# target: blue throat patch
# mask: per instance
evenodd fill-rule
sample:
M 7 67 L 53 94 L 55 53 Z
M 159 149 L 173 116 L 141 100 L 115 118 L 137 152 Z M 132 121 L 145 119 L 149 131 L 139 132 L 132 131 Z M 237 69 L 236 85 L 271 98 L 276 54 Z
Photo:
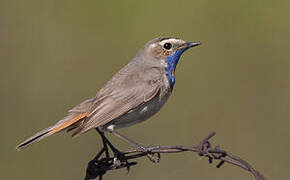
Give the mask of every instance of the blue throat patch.
M 167 76 L 169 80 L 171 90 L 172 90 L 175 83 L 175 69 L 180 58 L 183 52 L 189 48 L 183 48 L 185 49 L 178 50 L 171 55 L 166 58 L 166 62 L 168 66 L 167 66 L 166 70 L 167 72 Z

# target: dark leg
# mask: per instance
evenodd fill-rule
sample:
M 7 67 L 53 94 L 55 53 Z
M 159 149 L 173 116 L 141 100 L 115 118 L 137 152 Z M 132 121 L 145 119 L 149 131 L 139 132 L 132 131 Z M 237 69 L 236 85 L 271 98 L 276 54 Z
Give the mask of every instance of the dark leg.
M 101 135 L 103 144 L 103 148 L 105 152 L 106 156 L 106 158 L 109 158 L 110 157 L 107 144 L 106 139 L 103 132 L 102 132 L 97 128 L 96 127 L 97 132 Z
M 103 148 L 108 150 L 104 151 L 106 152 L 106 157 L 109 158 L 110 158 L 109 155 L 108 146 L 109 146 L 114 155 L 114 157 L 115 157 L 122 163 L 128 164 L 128 162 L 126 156 L 120 151 L 115 147 L 112 144 L 106 137 L 104 134 L 104 132 L 97 128 L 96 127 L 97 132 L 101 135 L 104 146 Z M 127 168 L 127 169 L 129 173 L 129 165 Z
M 106 153 L 106 157 L 109 157 L 108 145 L 112 151 L 113 151 L 114 155 L 118 155 L 122 154 L 118 149 L 114 147 L 110 141 L 105 137 L 104 132 L 103 132 L 97 128 L 96 127 L 97 132 L 101 135 L 103 143 L 103 145 L 105 149 Z
M 106 153 L 106 157 L 109 158 L 110 158 L 109 156 L 108 145 L 112 151 L 114 155 L 121 163 L 125 165 L 127 169 L 127 173 L 129 173 L 130 169 L 131 164 L 132 165 L 135 165 L 136 162 L 133 162 L 129 163 L 126 156 L 120 151 L 115 147 L 113 145 L 106 137 L 104 134 L 104 132 L 97 128 L 96 127 L 97 132 L 101 135 L 104 147 L 102 148 L 104 149 L 106 148 L 107 149 Z
M 98 177 L 99 177 L 99 180 L 103 180 L 103 175 L 105 174 L 107 170 L 115 169 L 119 169 L 125 167 L 126 167 L 127 171 L 127 173 L 129 173 L 130 167 L 135 165 L 138 163 L 136 162 L 128 162 L 128 157 L 123 153 L 113 146 L 111 142 L 105 137 L 104 132 L 97 128 L 96 129 L 96 130 L 101 136 L 103 144 L 102 148 L 95 157 L 95 158 L 91 160 L 88 164 L 88 165 L 86 173 L 85 180 L 94 179 Z M 114 156 L 110 158 L 109 148 L 113 152 Z M 100 157 L 104 154 L 104 152 L 106 157 L 102 158 Z M 120 163 L 117 162 L 119 161 Z

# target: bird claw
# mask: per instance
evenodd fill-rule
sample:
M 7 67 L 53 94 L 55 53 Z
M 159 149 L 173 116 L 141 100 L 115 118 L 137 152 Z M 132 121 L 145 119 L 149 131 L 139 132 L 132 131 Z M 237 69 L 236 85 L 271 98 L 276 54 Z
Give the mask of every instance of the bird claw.
M 128 158 L 126 157 L 124 153 L 120 152 L 116 152 L 114 155 L 113 162 L 115 170 L 116 169 L 118 169 L 126 167 L 127 172 L 125 173 L 128 174 L 129 174 L 130 171 L 130 167 L 136 165 L 137 163 L 136 161 L 130 162 L 128 162 Z
M 160 153 L 150 153 L 148 154 L 147 155 L 148 159 L 152 162 L 155 163 L 159 163 L 160 161 L 161 156 Z M 157 154 L 157 157 L 154 155 Z
M 160 161 L 161 156 L 160 153 L 152 153 L 153 150 L 158 149 L 159 149 L 159 146 L 155 146 L 151 145 L 147 147 L 139 146 L 138 149 L 139 149 L 144 153 L 146 153 L 146 155 L 151 162 L 155 163 L 159 163 Z M 157 157 L 154 155 L 157 154 Z

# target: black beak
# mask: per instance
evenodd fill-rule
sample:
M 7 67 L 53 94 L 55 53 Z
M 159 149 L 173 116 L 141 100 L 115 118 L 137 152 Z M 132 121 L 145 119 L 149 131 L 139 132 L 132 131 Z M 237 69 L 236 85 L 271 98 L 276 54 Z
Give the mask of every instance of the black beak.
M 202 44 L 200 43 L 202 42 L 187 42 L 186 44 L 185 42 L 185 47 L 188 48 L 194 47 Z
M 180 45 L 178 49 L 186 49 L 200 45 L 201 45 L 201 42 L 187 42 L 185 43 L 181 45 Z

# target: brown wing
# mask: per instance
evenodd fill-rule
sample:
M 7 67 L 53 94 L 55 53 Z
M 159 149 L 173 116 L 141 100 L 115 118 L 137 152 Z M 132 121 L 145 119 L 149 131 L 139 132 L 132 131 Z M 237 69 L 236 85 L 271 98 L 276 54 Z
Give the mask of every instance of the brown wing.
M 75 132 L 73 135 L 74 136 L 85 132 L 92 128 L 97 128 L 95 127 L 101 126 L 122 115 L 135 108 L 143 103 L 148 101 L 158 94 L 162 86 L 163 77 L 159 69 L 155 68 L 143 69 L 145 68 L 139 69 L 135 68 L 135 71 L 129 71 L 126 69 L 121 70 L 112 80 L 108 82 L 106 86 L 98 93 L 92 109 L 85 120 L 79 128 Z

